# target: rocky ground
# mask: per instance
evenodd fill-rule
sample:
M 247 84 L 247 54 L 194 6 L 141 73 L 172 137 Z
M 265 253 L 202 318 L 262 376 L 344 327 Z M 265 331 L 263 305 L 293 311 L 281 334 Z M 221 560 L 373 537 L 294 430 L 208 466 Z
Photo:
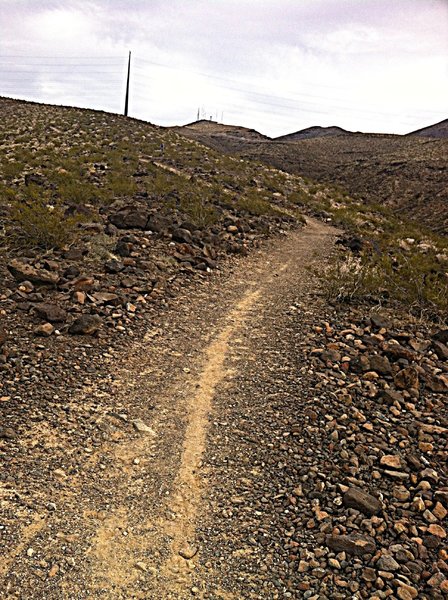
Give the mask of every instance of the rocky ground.
M 137 599 L 343 598 L 442 599 L 447 595 L 446 517 L 448 508 L 447 449 L 448 334 L 444 326 L 413 319 L 391 302 L 380 312 L 373 305 L 333 306 L 324 297 L 322 276 L 336 251 L 334 241 L 343 234 L 310 217 L 305 227 L 296 210 L 320 213 L 307 203 L 309 185 L 298 177 L 216 154 L 169 131 L 112 115 L 2 100 L 5 118 L 0 144 L 6 158 L 1 164 L 0 309 L 0 579 L 3 598 L 23 600 L 72 598 Z M 65 222 L 77 214 L 71 236 L 55 247 L 38 248 L 22 239 L 28 207 L 40 206 L 50 225 L 62 210 Z M 317 195 L 340 207 L 322 188 Z
M 331 250 L 335 232 L 313 221 L 307 228 L 221 272 L 186 289 L 147 325 L 146 339 L 121 354 L 105 350 L 101 364 L 91 359 L 89 373 L 67 394 L 66 382 L 54 381 L 53 398 L 39 407 L 33 396 L 22 396 L 31 417 L 2 439 L 5 462 L 2 505 L 5 560 L 1 575 L 10 598 L 334 598 L 444 598 L 447 584 L 446 539 L 447 482 L 446 477 L 446 332 L 405 319 L 403 315 L 369 313 L 368 308 L 343 311 L 327 306 L 319 292 L 319 281 L 307 268 L 323 264 Z

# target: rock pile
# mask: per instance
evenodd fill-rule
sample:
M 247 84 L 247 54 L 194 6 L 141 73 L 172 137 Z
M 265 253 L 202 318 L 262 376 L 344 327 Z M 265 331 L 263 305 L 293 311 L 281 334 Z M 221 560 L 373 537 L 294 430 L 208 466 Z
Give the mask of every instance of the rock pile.
M 448 392 L 447 329 L 432 334 L 422 329 L 406 330 L 392 326 L 388 320 L 376 316 L 372 318 L 315 327 L 315 347 L 309 349 L 307 369 L 315 376 L 315 405 L 303 414 L 307 437 L 313 437 L 318 459 L 289 497 L 290 504 L 297 512 L 289 533 L 288 552 L 302 575 L 299 588 L 304 598 L 398 598 L 405 600 L 416 598 L 442 599 L 448 594 L 448 555 L 446 549 L 448 502 L 448 486 L 446 466 L 448 430 L 446 398 Z

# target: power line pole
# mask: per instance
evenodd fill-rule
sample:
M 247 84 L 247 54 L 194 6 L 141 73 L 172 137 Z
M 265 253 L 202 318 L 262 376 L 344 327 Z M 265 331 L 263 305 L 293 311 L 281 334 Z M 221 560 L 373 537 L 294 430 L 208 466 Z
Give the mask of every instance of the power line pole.
M 131 51 L 129 51 L 128 66 L 127 76 L 126 93 L 125 99 L 124 116 L 128 116 L 129 98 L 129 90 L 130 76 L 131 56 Z

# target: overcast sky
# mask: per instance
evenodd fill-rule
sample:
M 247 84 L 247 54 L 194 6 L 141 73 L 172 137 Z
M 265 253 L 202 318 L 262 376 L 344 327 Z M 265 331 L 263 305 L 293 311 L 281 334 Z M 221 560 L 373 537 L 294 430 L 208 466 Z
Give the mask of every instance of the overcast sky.
M 198 108 L 201 116 L 250 127 L 273 137 L 314 125 L 337 125 L 352 130 L 403 133 L 448 118 L 448 0 L 60 0 L 0 0 L 0 95 L 119 112 L 123 111 L 127 52 L 132 50 L 130 115 L 161 125 L 182 124 L 196 120 Z

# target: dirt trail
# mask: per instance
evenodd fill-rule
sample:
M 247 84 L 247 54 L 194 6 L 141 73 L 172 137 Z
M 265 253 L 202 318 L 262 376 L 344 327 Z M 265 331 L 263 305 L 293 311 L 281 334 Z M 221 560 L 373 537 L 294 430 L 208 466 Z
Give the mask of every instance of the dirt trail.
M 53 490 L 39 490 L 41 504 L 51 502 L 55 510 L 35 515 L 23 534 L 21 546 L 7 549 L 1 572 L 6 598 L 58 600 L 62 598 L 149 599 L 276 597 L 272 592 L 261 592 L 261 584 L 247 582 L 247 591 L 240 591 L 234 566 L 230 577 L 222 560 L 227 539 L 215 541 L 213 520 L 222 510 L 215 497 L 225 490 L 232 495 L 232 461 L 245 460 L 235 447 L 235 456 L 219 456 L 220 427 L 241 391 L 238 376 L 255 364 L 260 373 L 271 367 L 262 350 L 264 342 L 272 342 L 272 354 L 278 361 L 272 369 L 282 370 L 282 358 L 275 341 L 287 308 L 299 298 L 309 310 L 315 280 L 308 267 L 320 265 L 330 251 L 335 230 L 311 219 L 306 228 L 277 241 L 243 261 L 218 280 L 207 282 L 178 300 L 176 309 L 162 316 L 117 372 L 117 377 L 109 396 L 98 390 L 87 390 L 80 402 L 101 397 L 103 405 L 95 417 L 101 436 L 79 459 L 78 474 L 56 473 L 57 484 Z M 247 540 L 241 539 L 240 551 L 231 555 L 238 560 L 245 556 Z M 256 396 L 259 375 L 254 374 L 252 388 L 243 393 Z M 241 419 L 241 429 L 247 422 L 247 415 L 235 411 L 232 418 Z M 227 465 L 227 469 L 213 469 L 213 464 Z

